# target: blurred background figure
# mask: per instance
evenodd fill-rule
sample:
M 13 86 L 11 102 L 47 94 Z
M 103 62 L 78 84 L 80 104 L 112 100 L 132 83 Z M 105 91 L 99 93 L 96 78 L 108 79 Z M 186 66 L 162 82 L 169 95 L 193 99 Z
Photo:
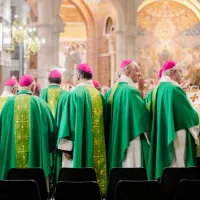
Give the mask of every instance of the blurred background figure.
M 101 86 L 100 82 L 99 82 L 95 80 L 93 80 L 93 84 L 96 89 L 100 91 L 98 92 L 101 92 Z
M 104 85 L 103 87 L 102 85 L 101 92 L 104 96 L 106 93 L 110 88 L 109 87 Z
M 35 89 L 33 95 L 38 96 L 39 98 L 41 91 L 41 87 L 39 83 L 36 83 Z
M 2 94 L 0 98 L 0 113 L 2 109 L 7 100 L 12 97 L 16 95 L 17 93 L 18 88 L 18 84 L 16 80 L 11 78 L 12 79 L 9 79 L 5 82 L 4 87 L 3 93 Z

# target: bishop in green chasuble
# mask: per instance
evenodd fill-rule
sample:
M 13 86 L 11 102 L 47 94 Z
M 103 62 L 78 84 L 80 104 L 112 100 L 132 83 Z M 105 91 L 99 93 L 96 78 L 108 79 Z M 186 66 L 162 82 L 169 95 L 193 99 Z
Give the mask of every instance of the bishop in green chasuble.
M 60 88 L 61 81 L 62 75 L 58 70 L 53 70 L 50 72 L 49 79 L 50 85 L 49 87 L 42 90 L 41 94 L 41 98 L 47 102 L 53 114 L 54 115 L 55 115 L 57 104 L 59 99 L 62 94 L 67 93 L 67 92 Z
M 62 115 L 60 120 L 56 119 L 57 122 L 60 121 L 59 126 L 59 133 L 57 147 L 61 150 L 67 152 L 72 151 L 72 161 L 66 159 L 65 156 L 62 157 L 62 167 L 69 167 L 71 161 L 71 167 L 77 168 L 86 167 L 91 167 L 95 169 L 97 177 L 97 181 L 99 185 L 102 197 L 105 197 L 107 186 L 107 175 L 106 152 L 105 138 L 104 121 L 104 100 L 102 95 L 95 89 L 91 79 L 92 75 L 91 68 L 86 64 L 80 64 L 76 70 L 75 74 L 77 78 L 79 83 L 74 90 L 73 90 L 67 95 L 65 95 L 65 104 Z M 60 117 L 60 114 L 55 116 Z M 61 167 L 61 163 L 59 169 Z
M 139 92 L 133 84 L 137 82 L 139 73 L 139 68 L 135 62 L 130 60 L 126 60 L 122 62 L 119 72 L 120 77 L 116 85 L 112 88 L 106 93 L 106 100 L 108 108 L 108 124 L 110 124 L 109 143 L 108 157 L 109 161 L 109 172 L 113 169 L 111 168 L 120 167 L 128 168 L 135 167 L 147 167 L 149 148 L 148 133 L 150 130 L 150 122 L 149 113 L 147 109 Z
M 0 179 L 6 179 L 9 168 L 30 168 L 39 167 L 43 169 L 47 178 L 51 172 L 50 153 L 56 149 L 57 133 L 57 127 L 55 121 L 51 112 L 48 106 L 44 101 L 37 97 L 32 95 L 31 91 L 35 90 L 34 89 L 34 80 L 32 76 L 24 75 L 20 80 L 20 90 L 16 96 L 9 99 L 3 108 L 0 118 Z
M 17 93 L 18 85 L 17 81 L 14 79 L 9 79 L 5 82 L 4 87 L 4 89 L 2 94 L 0 98 L 0 112 L 1 112 L 4 105 L 8 99 L 12 97 Z
M 150 138 L 150 144 L 151 142 L 150 150 L 148 166 L 148 173 L 149 179 L 157 179 L 161 177 L 163 169 L 167 167 L 188 167 L 195 166 L 196 154 L 196 146 L 195 142 L 198 143 L 198 138 L 200 130 L 199 127 L 199 120 L 197 112 L 193 108 L 188 99 L 184 91 L 180 88 L 178 83 L 180 83 L 181 73 L 179 68 L 174 61 L 167 61 L 164 65 L 162 69 L 163 70 L 161 79 L 157 85 L 147 98 L 147 106 L 150 112 L 152 123 Z

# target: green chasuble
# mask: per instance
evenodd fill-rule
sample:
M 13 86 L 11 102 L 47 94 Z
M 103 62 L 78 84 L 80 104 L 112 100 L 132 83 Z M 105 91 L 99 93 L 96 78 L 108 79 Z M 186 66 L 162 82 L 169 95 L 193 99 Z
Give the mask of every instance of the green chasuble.
M 66 91 L 62 89 L 61 89 L 59 85 L 51 85 L 47 88 L 42 90 L 41 94 L 41 98 L 47 102 L 49 106 L 51 111 L 52 111 L 53 115 L 55 115 L 57 105 L 59 98 L 62 94 L 63 94 L 68 92 Z
M 188 99 L 184 91 L 179 87 L 170 82 L 160 82 L 157 86 L 149 95 L 151 96 L 146 98 L 152 100 L 147 102 L 151 117 L 152 121 L 152 125 L 150 139 L 150 150 L 148 166 L 148 175 L 149 179 L 157 179 L 161 177 L 163 169 L 170 166 L 172 162 L 173 156 L 173 142 L 176 136 L 176 132 L 180 130 L 186 129 L 186 167 L 195 166 L 196 150 L 195 142 L 193 138 L 188 129 L 189 128 L 199 125 L 199 120 L 197 112 L 193 108 Z
M 120 82 L 113 88 L 109 90 L 106 94 L 106 99 L 108 107 L 108 120 L 109 118 L 108 124 L 110 124 L 109 143 L 109 150 L 108 154 L 109 166 L 109 173 L 113 167 L 121 167 L 126 155 L 126 152 L 130 144 L 130 142 L 140 136 L 141 146 L 141 156 L 142 166 L 146 167 L 148 159 L 148 154 L 149 146 L 145 137 L 143 133 L 150 131 L 150 124 L 149 113 L 138 90 L 134 87 L 129 85 L 125 82 Z
M 4 106 L 0 118 L 0 179 L 6 179 L 9 168 L 30 168 L 39 167 L 43 169 L 46 177 L 51 173 L 50 153 L 54 151 L 56 147 L 57 135 L 57 127 L 55 121 L 49 108 L 46 102 L 35 96 L 32 96 L 30 92 L 26 90 L 21 90 L 16 96 L 9 99 Z
M 55 119 L 58 127 L 60 126 L 60 122 L 62 117 L 64 107 L 66 103 L 69 93 L 68 92 L 63 94 L 62 94 L 59 99 L 58 101 L 56 110 L 55 115 Z
M 60 142 L 60 139 L 65 138 L 73 142 L 73 168 L 89 167 L 93 167 L 96 172 L 98 184 L 99 184 L 102 197 L 105 197 L 106 192 L 107 180 L 106 154 L 105 138 L 104 133 L 104 120 L 103 113 L 104 115 L 102 96 L 94 87 L 88 86 L 79 86 L 72 91 L 66 96 L 64 97 L 66 101 L 63 111 L 62 117 L 60 123 L 58 140 L 57 147 Z M 61 168 L 61 162 L 60 165 Z
M 6 102 L 10 97 L 0 97 L 0 113 L 2 111 L 3 107 Z

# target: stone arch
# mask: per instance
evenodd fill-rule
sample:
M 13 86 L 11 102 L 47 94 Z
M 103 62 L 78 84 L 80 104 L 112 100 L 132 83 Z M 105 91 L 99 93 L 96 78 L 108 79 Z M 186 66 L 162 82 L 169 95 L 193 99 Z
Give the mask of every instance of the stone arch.
M 88 63 L 92 66 L 94 71 L 96 71 L 97 67 L 97 63 L 94 61 L 98 59 L 95 58 L 96 54 L 94 52 L 95 48 L 96 50 L 96 45 L 94 41 L 95 37 L 95 29 L 94 18 L 88 6 L 84 1 L 80 0 L 69 0 L 70 3 L 74 5 L 79 12 L 82 17 L 84 21 L 86 26 L 87 36 L 87 57 Z
M 112 18 L 113 17 L 108 16 L 105 22 L 104 33 L 103 31 L 104 35 L 108 35 L 112 34 L 115 30 L 114 22 Z
M 122 26 L 123 28 L 123 24 L 125 23 L 125 17 L 123 7 L 121 4 L 120 0 L 110 0 L 111 3 L 117 12 L 117 20 L 116 29 L 117 27 L 116 34 L 118 31 L 119 33 Z

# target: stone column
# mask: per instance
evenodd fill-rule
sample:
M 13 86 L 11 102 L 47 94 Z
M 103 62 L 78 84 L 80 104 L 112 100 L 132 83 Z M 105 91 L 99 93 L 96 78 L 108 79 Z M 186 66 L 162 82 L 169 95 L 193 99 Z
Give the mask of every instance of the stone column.
M 136 61 L 137 63 L 138 59 L 137 44 L 137 11 L 139 6 L 142 2 L 144 0 L 131 1 L 133 0 L 126 0 L 126 12 L 125 10 L 126 16 L 126 26 L 125 30 L 126 46 L 126 53 L 127 59 L 131 59 Z
M 115 49 L 115 35 L 111 34 L 106 36 L 108 41 L 108 51 L 110 55 L 110 59 L 111 73 L 111 86 L 113 86 L 115 84 L 115 80 L 117 76 L 116 62 L 115 57 L 116 57 L 115 54 L 116 54 Z
M 117 0 L 111 0 L 111 2 L 116 9 L 117 13 L 117 18 L 116 39 L 116 61 L 117 67 L 118 67 L 123 59 L 130 59 L 138 61 L 137 60 L 137 10 L 139 6 L 142 2 L 144 0 L 136 0 L 138 1 L 130 0 L 121 0 L 115 1 Z
M 38 22 L 37 26 L 38 30 L 38 36 L 44 38 L 45 38 L 46 42 L 38 53 L 37 75 L 38 81 L 41 85 L 42 88 L 47 87 L 48 83 L 48 78 L 49 72 L 51 69 L 59 64 L 59 35 L 64 29 L 64 24 L 61 19 L 59 15 L 59 8 L 61 1 L 62 0 L 56 1 L 58 0 L 38 0 Z
M 117 16 L 116 31 L 115 33 L 116 37 L 116 64 L 117 66 L 115 67 L 119 68 L 120 64 L 123 59 L 126 59 L 126 47 L 124 33 L 124 16 L 122 12 L 117 12 Z

